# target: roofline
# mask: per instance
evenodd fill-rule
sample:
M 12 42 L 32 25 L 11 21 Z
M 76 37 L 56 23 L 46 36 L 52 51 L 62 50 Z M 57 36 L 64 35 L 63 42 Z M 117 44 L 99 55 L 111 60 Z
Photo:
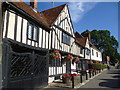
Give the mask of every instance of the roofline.
M 58 15 L 54 22 L 50 25 L 50 27 L 53 26 L 56 21 L 59 17 L 61 13 L 64 9 L 66 7 L 64 7 Z M 66 6 L 68 4 L 62 4 Z M 60 6 L 62 6 L 61 4 Z M 59 6 L 58 5 L 58 7 L 59 7 Z
M 21 9 L 19 8 L 15 5 L 10 2 L 4 2 L 11 7 L 8 8 L 11 9 L 14 11 L 16 10 L 17 12 L 18 10 L 17 14 L 18 12 L 23 14 L 27 17 L 28 17 L 38 23 L 41 27 L 42 28 L 49 32 L 50 32 L 51 28 L 50 28 L 43 24 L 39 21 L 35 19 L 35 18 L 31 16 Z M 6 7 L 5 6 L 5 8 L 6 8 Z
M 74 32 L 74 34 L 76 33 L 80 34 L 78 35 L 83 37 L 81 38 L 86 38 L 78 32 L 76 32 L 78 31 Z
M 68 10 L 68 15 L 69 13 L 70 21 L 73 29 L 73 33 L 75 36 L 74 32 L 74 29 L 72 21 L 70 14 L 69 7 L 68 9 L 68 4 L 62 4 L 66 6 L 67 6 Z M 50 27 L 54 25 L 55 21 L 57 20 L 61 13 L 64 9 L 66 7 L 64 7 L 62 11 L 61 9 L 61 11 L 54 22 L 52 23 Z
M 72 21 L 69 8 L 68 9 L 68 5 L 67 4 L 68 12 L 70 17 L 70 21 L 72 25 L 73 31 L 73 33 L 75 36 L 74 32 L 75 33 Z
M 76 37 L 75 39 L 75 43 L 84 48 L 86 47 L 81 45 L 77 42 L 76 41 Z

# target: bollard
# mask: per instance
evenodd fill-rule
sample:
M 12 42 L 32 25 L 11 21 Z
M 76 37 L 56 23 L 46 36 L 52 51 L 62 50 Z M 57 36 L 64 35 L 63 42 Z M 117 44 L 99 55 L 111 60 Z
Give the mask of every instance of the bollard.
M 71 80 L 72 78 L 72 88 L 74 88 L 74 76 L 72 76 Z
M 82 83 L 82 73 L 81 71 L 80 78 L 80 83 Z
M 86 80 L 88 80 L 87 70 L 86 73 Z
M 91 71 L 89 71 L 89 76 L 91 79 Z
M 94 76 L 94 71 L 92 71 L 92 76 Z
M 95 71 L 95 76 L 96 74 L 96 69 Z

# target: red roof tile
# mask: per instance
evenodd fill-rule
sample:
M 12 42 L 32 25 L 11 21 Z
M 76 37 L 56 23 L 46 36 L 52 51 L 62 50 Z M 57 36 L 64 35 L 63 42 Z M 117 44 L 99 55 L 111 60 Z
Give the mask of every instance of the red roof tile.
M 75 32 L 75 37 L 78 38 L 84 38 L 84 36 L 83 36 L 77 32 Z
M 76 38 L 76 42 L 82 46 L 85 47 L 87 39 L 88 38 Z
M 67 4 L 63 4 L 63 5 L 50 9 L 40 12 L 39 13 L 39 14 L 43 14 L 45 17 L 50 27 L 53 23 L 54 23 L 57 18 L 63 9 Z
M 32 17 L 38 21 L 43 25 L 48 28 L 49 28 L 49 26 L 44 16 L 44 15 L 36 13 L 31 7 L 24 2 L 9 2 L 11 3 L 16 6 L 16 7 L 20 9 Z
M 76 41 L 77 43 L 84 47 L 85 47 L 87 39 L 87 38 L 82 36 L 82 35 L 77 32 L 75 33 Z

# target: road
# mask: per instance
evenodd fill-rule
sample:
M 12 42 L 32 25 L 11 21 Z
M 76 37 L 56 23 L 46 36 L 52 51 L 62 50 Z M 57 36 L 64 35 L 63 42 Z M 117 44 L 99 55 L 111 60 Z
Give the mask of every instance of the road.
M 91 80 L 83 86 L 79 87 L 82 88 L 107 88 L 116 89 L 120 89 L 120 68 L 119 70 L 117 69 L 110 69 L 112 70 L 107 70 L 103 72 L 103 73 Z

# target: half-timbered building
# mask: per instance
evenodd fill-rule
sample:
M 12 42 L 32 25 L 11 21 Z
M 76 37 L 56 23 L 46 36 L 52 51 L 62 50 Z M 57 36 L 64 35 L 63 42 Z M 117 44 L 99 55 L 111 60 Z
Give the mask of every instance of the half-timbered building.
M 88 37 L 90 49 L 91 54 L 90 52 L 90 60 L 95 61 L 101 62 L 102 60 L 102 52 L 101 54 L 100 50 L 98 50 L 96 46 L 91 42 L 91 34 L 86 32 L 86 33 L 83 34 L 84 37 Z
M 2 71 L 2 75 L 3 87 L 12 88 L 16 88 L 23 87 L 21 88 L 31 87 L 31 88 L 35 87 L 44 86 L 48 84 L 48 73 L 49 47 L 50 47 L 49 38 L 50 29 L 49 25 L 46 21 L 43 15 L 37 13 L 37 10 L 34 5 L 37 5 L 37 2 L 31 2 L 30 5 L 32 6 L 27 5 L 26 3 L 21 1 L 19 2 L 9 2 L 7 1 L 2 3 L 3 23 L 3 31 L 2 35 L 3 43 L 3 51 L 2 66 L 3 70 Z
M 60 61 L 54 59 L 54 62 L 51 58 L 49 61 L 50 61 L 49 72 L 49 81 L 53 81 L 56 77 L 61 75 L 64 74 L 74 72 L 76 69 L 76 63 L 72 64 L 70 60 L 70 62 L 67 62 L 63 64 L 62 63 L 63 60 L 61 59 L 66 55 L 71 54 L 73 56 L 83 57 L 83 49 L 81 52 L 81 46 L 76 42 L 74 34 L 74 30 L 71 19 L 69 11 L 68 6 L 69 5 L 65 4 L 51 9 L 49 9 L 41 12 L 38 14 L 43 14 L 45 17 L 48 23 L 52 30 L 50 31 L 50 35 L 49 40 L 51 44 L 50 50 L 52 51 L 53 50 L 57 50 L 61 53 L 62 57 L 62 58 L 58 60 Z M 58 63 L 60 64 L 57 64 Z
M 92 44 L 90 40 L 91 40 L 91 36 L 90 33 L 86 33 L 83 35 L 82 35 L 77 32 L 75 34 L 76 38 L 79 42 L 80 44 L 84 46 L 84 48 L 85 48 L 83 61 L 87 60 L 87 63 L 85 62 L 82 63 L 82 67 L 83 69 L 86 68 L 86 69 L 91 68 L 91 64 L 94 62 L 100 63 L 101 61 L 102 63 L 102 53 L 98 50 L 96 46 Z
M 83 51 L 84 49 L 83 53 L 84 51 L 84 56 L 81 60 L 81 64 L 82 62 L 81 66 L 82 70 L 84 70 L 88 69 L 88 64 L 87 63 L 90 59 L 90 52 L 91 54 L 90 49 L 89 39 L 88 38 L 83 36 L 77 32 L 76 31 L 75 36 L 77 40 L 80 44 L 81 45 L 84 47 Z
M 66 4 L 50 9 L 40 12 L 37 11 L 37 2 L 30 2 L 30 6 L 20 0 L 19 1 L 21 2 L 11 2 L 5 1 L 7 2 L 2 3 L 2 13 L 3 17 L 2 20 L 3 22 L 2 27 L 3 25 L 2 32 L 2 39 L 3 45 L 2 52 L 3 56 L 2 61 L 2 75 L 3 87 L 9 87 L 16 88 L 23 87 L 21 88 L 31 87 L 31 88 L 35 87 L 39 87 L 46 86 L 48 83 L 60 78 L 61 75 L 76 72 L 79 70 L 87 69 L 87 60 L 90 60 L 90 49 L 89 38 L 85 37 L 84 37 L 78 33 L 74 34 L 74 30 L 68 7 L 68 5 Z M 57 57 L 53 58 L 52 55 L 56 55 L 57 52 Z M 65 61 L 69 56 L 70 60 Z M 77 57 L 77 62 L 76 60 Z

